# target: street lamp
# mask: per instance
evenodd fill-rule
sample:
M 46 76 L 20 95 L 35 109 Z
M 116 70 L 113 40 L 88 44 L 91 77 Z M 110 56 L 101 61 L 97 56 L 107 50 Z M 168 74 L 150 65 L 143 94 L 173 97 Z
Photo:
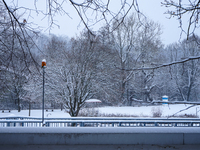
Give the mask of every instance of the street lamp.
M 45 82 L 44 78 L 46 65 L 46 61 L 44 58 L 42 61 L 43 75 L 43 95 L 42 108 L 42 126 L 45 126 L 44 117 L 44 86 Z

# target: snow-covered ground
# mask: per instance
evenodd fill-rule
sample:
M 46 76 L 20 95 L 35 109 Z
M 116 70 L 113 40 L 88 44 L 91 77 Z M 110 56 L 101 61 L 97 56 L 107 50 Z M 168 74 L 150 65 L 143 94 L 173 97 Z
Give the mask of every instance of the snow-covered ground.
M 145 117 L 152 117 L 153 113 L 152 112 L 154 109 L 154 112 L 158 110 L 161 110 L 162 114 L 162 117 L 166 117 L 174 115 L 176 113 L 178 114 L 175 116 L 186 115 L 196 115 L 196 112 L 199 117 L 200 115 L 200 106 L 195 106 L 188 109 L 180 112 L 178 111 L 183 110 L 191 106 L 191 105 L 178 104 L 174 104 L 172 105 L 166 105 L 154 106 L 150 106 L 132 107 L 107 107 L 99 108 L 100 113 L 111 114 L 123 114 L 136 116 Z
M 66 118 L 71 116 L 63 110 L 62 112 L 60 109 L 55 109 L 57 110 L 52 111 L 54 112 L 50 111 L 46 112 L 45 110 L 44 114 L 45 116 L 43 117 L 48 118 Z M 29 110 L 21 110 L 21 112 L 19 112 L 16 110 L 11 110 L 11 111 L 9 114 L 8 112 L 2 113 L 0 110 L 0 117 L 29 117 Z M 31 117 L 41 118 L 42 116 L 42 110 L 31 110 L 30 118 Z
M 153 113 L 152 112 L 153 109 L 158 109 L 162 111 L 162 117 L 167 117 L 173 115 L 178 112 L 177 116 L 188 114 L 186 115 L 196 115 L 196 112 L 200 117 L 200 106 L 195 106 L 191 108 L 184 111 L 180 112 L 179 111 L 187 108 L 192 105 L 175 104 L 177 105 L 167 105 L 155 106 L 151 106 L 131 107 L 104 107 L 94 108 L 99 110 L 99 113 L 103 114 L 107 114 L 130 115 L 141 117 L 152 117 Z M 45 112 L 45 118 L 66 118 L 71 116 L 66 112 L 64 110 L 62 111 L 59 109 L 57 109 L 57 110 Z M 15 116 L 15 117 L 19 116 L 24 117 L 28 117 L 29 115 L 29 111 L 27 110 L 22 110 L 21 112 L 17 112 L 17 110 L 12 110 L 9 114 L 8 112 L 2 113 L 0 110 L 0 117 L 9 117 Z M 42 115 L 42 110 L 31 110 L 31 117 L 39 117 L 39 119 Z

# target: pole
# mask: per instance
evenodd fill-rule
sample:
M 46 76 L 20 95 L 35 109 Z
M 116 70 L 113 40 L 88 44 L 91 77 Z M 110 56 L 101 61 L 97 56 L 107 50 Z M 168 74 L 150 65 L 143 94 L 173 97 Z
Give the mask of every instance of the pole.
M 42 126 L 45 126 L 44 117 L 44 92 L 45 78 L 44 79 L 45 74 L 46 61 L 44 58 L 42 61 L 43 75 L 43 94 L 42 107 Z
M 44 78 L 45 74 L 45 67 L 43 67 L 43 95 L 42 108 L 42 125 L 44 126 L 45 125 L 44 120 L 44 86 L 45 82 Z

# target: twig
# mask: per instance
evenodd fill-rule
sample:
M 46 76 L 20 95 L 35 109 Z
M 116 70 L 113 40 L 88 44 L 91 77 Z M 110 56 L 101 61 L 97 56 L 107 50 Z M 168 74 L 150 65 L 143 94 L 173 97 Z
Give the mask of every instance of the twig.
M 131 71 L 144 70 L 152 70 L 161 68 L 173 65 L 182 63 L 192 60 L 200 59 L 200 56 L 192 56 L 190 57 L 180 61 L 176 61 L 169 63 L 164 64 L 153 67 L 139 68 L 129 69 L 125 69 L 119 68 L 119 69 L 127 71 Z
M 167 118 L 173 117 L 177 114 L 181 112 L 189 109 L 197 105 L 192 105 L 188 107 L 179 111 L 172 115 Z

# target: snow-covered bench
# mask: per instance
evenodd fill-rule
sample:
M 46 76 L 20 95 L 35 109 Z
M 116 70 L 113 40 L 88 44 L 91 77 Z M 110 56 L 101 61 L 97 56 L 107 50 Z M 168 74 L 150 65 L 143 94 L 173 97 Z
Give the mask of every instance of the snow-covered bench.
M 8 109 L 9 110 L 5 109 L 7 110 L 2 110 L 2 113 L 6 113 L 4 112 L 10 113 L 12 111 Z
M 46 112 L 51 111 L 53 112 L 54 111 L 53 107 L 52 109 L 46 109 Z

